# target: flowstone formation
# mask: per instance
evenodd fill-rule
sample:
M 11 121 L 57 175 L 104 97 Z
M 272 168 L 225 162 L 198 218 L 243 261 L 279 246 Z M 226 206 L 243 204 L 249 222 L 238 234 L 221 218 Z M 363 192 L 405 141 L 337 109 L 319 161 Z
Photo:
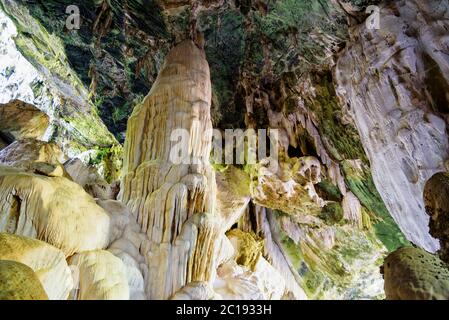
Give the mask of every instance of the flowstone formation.
M 367 29 L 364 23 L 350 28 L 351 41 L 338 60 L 335 73 L 338 92 L 357 126 L 362 142 L 370 160 L 374 182 L 391 214 L 409 240 L 426 250 L 434 252 L 438 247 L 437 241 L 429 234 L 428 217 L 425 213 L 422 197 L 425 182 L 435 173 L 444 169 L 449 152 L 447 133 L 448 96 L 449 80 L 448 75 L 449 61 L 447 53 L 448 5 L 447 1 L 430 0 L 426 1 L 414 0 L 410 1 L 393 1 L 380 5 L 380 29 Z
M 215 264 L 215 254 L 218 244 L 219 221 L 214 207 L 215 199 L 215 176 L 209 161 L 211 149 L 211 132 L 212 124 L 210 118 L 211 88 L 208 64 L 202 52 L 190 41 L 185 41 L 173 49 L 167 57 L 165 64 L 149 95 L 142 104 L 136 107 L 128 123 L 123 169 L 124 175 L 119 198 L 126 204 L 148 238 L 144 254 L 148 268 L 148 276 L 146 286 L 149 299 L 164 299 L 168 298 L 189 282 L 210 282 Z M 188 145 L 182 146 L 188 152 L 182 154 L 178 164 L 172 162 L 172 153 L 179 141 L 173 141 L 171 135 L 174 130 L 185 130 L 188 135 Z

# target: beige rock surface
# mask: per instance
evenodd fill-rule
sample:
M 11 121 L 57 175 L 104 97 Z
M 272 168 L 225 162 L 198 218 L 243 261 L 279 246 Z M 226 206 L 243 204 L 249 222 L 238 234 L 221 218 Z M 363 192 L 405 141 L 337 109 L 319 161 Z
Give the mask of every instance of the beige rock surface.
M 288 258 L 282 247 L 280 239 L 276 229 L 271 210 L 257 205 L 254 212 L 256 223 L 254 231 L 264 238 L 264 256 L 285 281 L 285 295 L 296 300 L 309 300 L 303 288 L 300 286 L 301 280 L 296 269 Z M 248 214 L 247 213 L 239 223 L 239 227 L 246 231 L 253 229 L 249 220 Z
M 68 266 L 63 253 L 58 249 L 42 241 L 27 238 L 20 236 L 4 233 L 0 233 L 0 260 L 6 260 L 15 261 L 26 265 L 32 269 L 44 288 L 47 296 L 51 300 L 66 300 L 70 291 L 73 287 L 73 282 L 71 270 Z
M 141 230 L 140 226 L 134 221 L 128 208 L 120 202 L 115 200 L 97 200 L 98 205 L 102 207 L 109 215 L 111 220 L 110 231 L 110 239 L 111 243 L 108 247 L 108 251 L 121 260 L 125 267 L 125 273 L 127 278 L 129 290 L 129 298 L 132 300 L 141 300 L 146 299 L 144 280 L 144 276 L 147 272 L 144 259 L 140 249 L 147 238 Z
M 98 250 L 79 253 L 70 258 L 70 264 L 76 266 L 79 270 L 79 283 L 75 284 L 77 289 L 76 294 L 74 298 L 78 300 L 129 300 L 129 289 L 125 266 L 121 260 L 108 251 Z
M 44 175 L 56 177 L 67 176 L 61 163 L 65 157 L 61 149 L 55 144 L 33 139 L 24 139 L 16 141 L 0 151 L 0 164 L 9 166 L 29 172 Z
M 223 220 L 223 230 L 229 230 L 232 226 L 244 213 L 251 199 L 250 190 L 250 178 L 249 174 L 233 166 L 229 166 L 224 172 L 216 172 L 217 192 L 217 210 Z
M 255 265 L 253 270 L 247 267 L 240 265 L 234 261 L 230 261 L 220 266 L 218 270 L 218 276 L 214 283 L 214 290 L 222 299 L 229 300 L 280 300 L 283 296 L 285 292 L 285 279 L 261 256 Z
M 38 239 L 53 245 L 63 251 L 66 257 L 78 252 L 105 248 L 109 244 L 111 223 L 109 215 L 77 184 L 62 177 L 49 177 L 23 172 L 10 167 L 0 166 L 0 232 L 6 232 Z
M 190 282 L 170 298 L 170 300 L 213 300 L 219 298 L 210 285 L 206 282 Z
M 320 182 L 320 174 L 321 164 L 319 160 L 313 157 L 303 157 L 301 158 L 281 159 L 278 165 L 269 159 L 263 160 L 255 167 L 257 180 L 253 179 L 251 186 L 251 194 L 257 204 L 284 212 L 296 216 L 318 215 L 324 202 L 318 195 L 313 185 Z
M 43 139 L 46 132 L 50 124 L 49 121 L 49 117 L 43 112 L 34 106 L 19 100 L 12 100 L 11 102 L 4 104 L 0 104 L 0 132 L 14 140 L 29 138 L 33 138 L 39 140 Z
M 64 163 L 64 168 L 65 170 L 72 180 L 80 185 L 91 195 L 95 198 L 98 198 L 104 200 L 111 199 L 115 199 L 118 191 L 118 186 L 112 184 L 108 184 L 99 174 L 96 169 L 96 168 L 85 165 L 80 159 L 74 158 L 76 159 L 71 159 Z
M 338 60 L 335 76 L 338 94 L 354 119 L 361 137 L 362 142 L 370 160 L 374 182 L 390 212 L 407 238 L 417 245 L 433 252 L 438 249 L 438 242 L 430 236 L 428 225 L 429 217 L 425 214 L 422 196 L 425 182 L 435 173 L 444 169 L 444 163 L 449 155 L 449 146 L 446 129 L 447 125 L 447 114 L 449 79 L 449 59 L 447 43 L 447 31 L 449 27 L 449 13 L 447 9 L 447 3 L 436 0 L 423 1 L 417 0 L 391 1 L 380 6 L 380 29 L 367 29 L 365 23 L 359 24 L 350 29 L 351 43 L 342 53 Z

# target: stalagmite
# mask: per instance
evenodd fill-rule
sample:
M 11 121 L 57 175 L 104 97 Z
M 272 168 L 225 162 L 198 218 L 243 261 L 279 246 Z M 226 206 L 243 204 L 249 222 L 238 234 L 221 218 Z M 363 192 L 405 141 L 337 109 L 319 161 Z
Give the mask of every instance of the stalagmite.
M 215 267 L 214 258 L 220 223 L 214 208 L 215 194 L 215 175 L 209 163 L 209 156 L 211 149 L 211 130 L 212 126 L 210 117 L 211 89 L 209 67 L 203 53 L 190 41 L 184 41 L 170 52 L 151 91 L 142 104 L 136 107 L 128 122 L 124 160 L 124 175 L 119 197 L 131 210 L 133 216 L 147 236 L 149 240 L 142 246 L 149 272 L 146 279 L 146 292 L 149 299 L 164 299 L 170 297 L 189 282 L 198 281 L 210 281 Z M 180 135 L 173 139 L 172 133 L 186 134 L 187 140 L 178 141 Z M 179 161 L 173 161 L 173 150 L 180 156 Z

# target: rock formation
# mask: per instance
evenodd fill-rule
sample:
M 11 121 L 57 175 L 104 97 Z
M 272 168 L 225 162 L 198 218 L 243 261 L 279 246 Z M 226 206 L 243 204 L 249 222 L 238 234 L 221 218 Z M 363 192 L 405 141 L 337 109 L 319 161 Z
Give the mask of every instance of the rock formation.
M 2 233 L 0 233 L 0 260 L 14 261 L 25 265 L 31 268 L 42 285 L 49 299 L 54 300 L 64 300 L 68 298 L 69 294 L 73 287 L 72 273 L 66 261 L 65 256 L 62 251 L 42 241 L 31 239 L 25 237 Z
M 32 173 L 37 173 L 49 176 L 58 177 L 67 176 L 61 163 L 65 157 L 61 149 L 55 144 L 33 139 L 22 139 L 14 142 L 4 149 L 0 151 L 0 164 L 13 167 L 19 169 Z
M 116 179 L 120 173 L 116 173 L 118 160 L 114 152 L 119 147 L 115 138 L 107 129 L 96 113 L 94 104 L 88 99 L 88 91 L 74 71 L 70 67 L 64 48 L 54 36 L 41 26 L 39 22 L 28 15 L 28 10 L 20 6 L 14 1 L 0 2 L 0 111 L 1 132 L 7 129 L 16 138 L 38 138 L 46 141 L 51 140 L 57 144 L 69 157 L 74 157 L 84 153 L 91 159 L 97 160 L 99 166 L 109 166 L 106 173 Z M 27 28 L 37 41 L 32 40 L 28 37 L 22 37 L 21 32 Z M 112 159 L 111 164 L 102 163 L 101 154 L 107 153 L 108 158 Z M 9 11 L 17 15 L 13 22 L 7 15 Z M 22 132 L 17 131 L 16 125 L 22 125 Z M 13 114 L 12 110 L 21 111 Z M 20 119 L 15 120 L 20 114 Z
M 48 115 L 47 115 L 32 105 L 23 102 L 19 100 L 14 100 L 10 103 L 6 104 L 0 104 L 0 119 L 5 119 L 0 124 L 0 134 L 5 140 L 9 140 L 9 142 L 19 139 L 32 138 L 42 140 L 50 124 Z
M 76 292 L 73 297 L 76 300 L 128 300 L 130 296 L 129 291 L 128 280 L 126 275 L 125 266 L 121 260 L 109 252 L 100 250 L 98 251 L 90 251 L 76 254 L 70 258 L 70 263 L 78 268 L 79 272 L 79 283 L 77 283 Z
M 96 4 L 81 0 L 77 4 L 82 14 L 79 29 L 66 25 L 65 5 L 62 1 L 0 0 L 0 299 L 67 299 L 71 300 L 120 299 L 230 299 L 447 299 L 448 226 L 448 168 L 449 148 L 447 130 L 448 118 L 447 1 L 310 0 L 244 1 L 193 0 L 101 1 Z M 250 161 L 251 138 L 232 144 L 214 133 L 235 129 L 266 131 L 271 154 L 258 154 L 256 161 Z M 213 149 L 224 141 L 224 148 L 243 160 L 223 163 Z M 380 28 L 374 28 L 364 9 L 374 3 L 380 10 Z M 259 131 L 255 147 L 263 149 L 264 139 Z
M 14 261 L 0 260 L 0 300 L 47 300 L 48 298 L 41 283 L 31 268 L 21 263 Z
M 401 248 L 388 256 L 385 260 L 383 268 L 383 272 L 385 280 L 385 292 L 388 300 L 449 300 L 449 271 L 448 266 L 437 257 L 419 248 Z
M 438 248 L 437 241 L 428 234 L 428 218 L 424 211 L 422 196 L 425 182 L 435 173 L 443 169 L 449 153 L 449 146 L 446 133 L 448 105 L 447 97 L 449 60 L 447 54 L 447 44 L 445 38 L 448 26 L 447 1 L 394 1 L 380 7 L 380 30 L 366 28 L 364 23 L 350 29 L 352 41 L 339 58 L 335 74 L 338 86 L 337 90 L 349 112 L 353 117 L 370 160 L 374 181 L 387 207 L 405 235 L 417 245 L 433 252 Z
M 429 228 L 430 226 L 431 235 L 440 240 L 441 247 L 437 255 L 429 253 L 422 249 L 409 247 L 402 248 L 390 254 L 385 260 L 382 269 L 385 281 L 385 291 L 387 299 L 396 300 L 449 300 L 449 276 L 448 253 L 448 230 L 447 225 L 448 217 L 449 175 L 445 172 L 439 172 L 433 176 L 426 182 L 424 192 L 424 200 L 426 207 L 426 211 L 430 217 Z
M 210 116 L 211 88 L 208 64 L 200 50 L 191 42 L 185 41 L 173 49 L 168 56 L 159 76 L 150 93 L 143 103 L 137 106 L 129 120 L 125 147 L 124 168 L 124 177 L 119 198 L 130 207 L 132 213 L 149 239 L 144 253 L 148 267 L 147 291 L 149 299 L 164 299 L 170 297 L 189 282 L 210 281 L 216 266 L 214 259 L 217 236 L 220 230 L 218 217 L 214 207 L 215 195 L 215 175 L 208 161 L 211 148 L 211 123 Z M 172 134 L 176 130 L 185 130 L 188 140 L 183 142 L 179 163 L 172 163 L 172 153 L 179 141 L 173 141 Z
M 110 218 L 107 213 L 78 185 L 63 177 L 50 177 L 23 172 L 11 167 L 0 166 L 0 232 L 6 232 L 42 240 L 62 250 L 66 256 L 70 256 L 74 253 L 89 250 L 104 249 L 109 243 Z
M 441 259 L 447 263 L 449 263 L 449 230 L 448 226 L 449 218 L 449 173 L 445 172 L 439 172 L 430 178 L 425 185 L 424 194 L 424 202 L 426 211 L 430 217 L 429 228 L 430 226 L 430 232 L 432 236 L 440 241 L 440 247 L 439 254 Z

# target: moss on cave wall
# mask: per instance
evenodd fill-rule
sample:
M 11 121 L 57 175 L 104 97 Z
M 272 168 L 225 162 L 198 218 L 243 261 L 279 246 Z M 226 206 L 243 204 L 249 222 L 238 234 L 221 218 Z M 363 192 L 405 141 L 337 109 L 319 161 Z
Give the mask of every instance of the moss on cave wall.
M 172 37 L 167 30 L 161 9 L 155 0 L 126 1 L 126 5 L 120 1 L 111 1 L 91 0 L 79 1 L 75 4 L 80 9 L 80 30 L 68 30 L 65 25 L 67 17 L 66 8 L 74 2 L 66 0 L 50 1 L 20 0 L 2 0 L 6 12 L 14 19 L 19 29 L 19 35 L 16 40 L 17 45 L 27 59 L 37 67 L 42 66 L 48 69 L 51 73 L 78 90 L 81 96 L 93 104 L 94 108 L 108 128 L 118 140 L 123 141 L 123 133 L 126 128 L 126 122 L 136 102 L 141 100 L 148 92 L 157 75 Z M 157 50 L 160 54 L 148 55 L 151 49 Z M 162 46 L 153 39 L 164 41 Z
M 336 95 L 332 79 L 332 75 L 329 72 L 312 74 L 312 80 L 315 90 L 314 97 L 307 99 L 307 104 L 310 110 L 312 110 L 317 119 L 317 127 L 324 142 L 326 148 L 333 158 L 340 163 L 347 187 L 353 192 L 367 211 L 371 214 L 372 218 L 369 223 L 373 225 L 377 236 L 389 251 L 393 251 L 401 246 L 409 244 L 405 237 L 391 216 L 376 188 L 372 179 L 369 167 L 369 161 L 364 151 L 360 138 L 356 129 L 352 123 L 345 120 L 345 116 Z M 365 213 L 365 222 L 370 218 Z
M 335 244 L 332 248 L 325 247 L 318 241 L 311 241 L 304 239 L 296 243 L 277 224 L 274 229 L 278 233 L 282 249 L 291 262 L 300 279 L 300 284 L 310 299 L 382 299 L 383 295 L 380 291 L 373 296 L 366 296 L 365 286 L 379 286 L 382 281 L 378 269 L 382 263 L 382 258 L 384 253 L 384 247 L 375 234 L 369 230 L 358 230 L 346 225 L 334 226 Z M 274 212 L 277 221 L 284 214 L 280 212 Z
M 313 75 L 313 80 L 315 91 L 314 98 L 307 101 L 309 109 L 313 111 L 318 120 L 318 128 L 325 144 L 326 148 L 335 160 L 340 161 L 347 159 L 359 159 L 368 164 L 368 160 L 357 132 L 356 128 L 350 123 L 345 123 L 343 119 L 344 115 L 342 109 L 335 92 L 334 86 L 330 72 L 325 73 Z
M 67 44 L 58 34 L 53 32 L 59 27 L 64 28 L 65 19 L 54 17 L 52 26 L 44 25 L 42 21 L 35 18 L 28 13 L 38 14 L 44 9 L 36 4 L 27 8 L 20 5 L 23 1 L 16 2 L 7 0 L 1 0 L 0 5 L 0 10 L 4 11 L 13 21 L 17 29 L 17 35 L 14 39 L 17 48 L 21 53 L 34 67 L 42 77 L 43 81 L 32 83 L 31 87 L 36 103 L 45 101 L 44 111 L 51 116 L 53 129 L 50 140 L 58 143 L 69 157 L 88 152 L 95 156 L 96 148 L 111 150 L 117 150 L 121 148 L 117 141 L 104 124 L 94 104 L 89 101 L 89 94 L 82 80 L 82 74 L 72 68 L 72 61 L 67 54 Z M 121 155 L 116 152 L 111 152 L 108 156 L 114 163 L 118 164 Z M 120 167 L 112 167 L 105 170 L 120 171 Z M 50 1 L 44 4 L 51 7 L 52 2 Z M 105 168 L 107 163 L 102 163 Z M 110 177 L 116 177 L 115 173 Z
M 64 52 L 68 62 L 84 86 L 90 88 L 89 95 L 105 124 L 119 141 L 123 141 L 126 121 L 137 101 L 147 94 L 157 75 L 166 54 L 173 44 L 189 36 L 189 30 L 192 18 L 196 20 L 197 30 L 203 33 L 207 58 L 210 64 L 214 92 L 213 119 L 217 127 L 244 127 L 246 90 L 239 87 L 243 77 L 253 78 L 255 83 L 266 81 L 267 77 L 280 77 L 283 73 L 299 68 L 304 72 L 325 62 L 329 55 L 328 48 L 347 38 L 345 17 L 340 8 L 329 1 L 316 0 L 308 1 L 285 0 L 273 1 L 229 1 L 219 7 L 204 5 L 194 18 L 190 6 L 182 6 L 176 9 L 176 14 L 166 12 L 157 0 L 127 0 L 126 5 L 120 1 L 84 0 L 76 3 L 80 10 L 81 30 L 67 30 L 64 25 L 67 15 L 64 8 L 72 4 L 69 0 L 17 0 L 13 2 L 28 7 L 29 12 L 49 34 L 61 39 L 59 48 Z
M 313 0 L 309 1 L 281 0 L 279 1 L 267 1 L 266 12 L 255 12 L 254 17 L 255 23 L 261 35 L 269 41 L 276 57 L 273 61 L 273 70 L 276 75 L 292 69 L 292 67 L 299 67 L 304 71 L 315 65 L 321 65 L 327 58 L 326 53 L 323 49 L 323 45 L 319 39 L 318 32 L 326 33 L 342 39 L 347 36 L 346 31 L 340 24 L 345 22 L 335 14 L 336 8 L 328 1 Z M 318 34 L 314 40 L 311 35 L 316 32 Z
M 342 164 L 342 169 L 344 173 L 346 183 L 350 190 L 357 196 L 361 203 L 373 216 L 373 223 L 376 234 L 390 252 L 391 252 L 402 246 L 410 245 L 390 214 L 376 188 L 368 168 L 364 167 L 358 168 L 350 162 L 344 161 Z

